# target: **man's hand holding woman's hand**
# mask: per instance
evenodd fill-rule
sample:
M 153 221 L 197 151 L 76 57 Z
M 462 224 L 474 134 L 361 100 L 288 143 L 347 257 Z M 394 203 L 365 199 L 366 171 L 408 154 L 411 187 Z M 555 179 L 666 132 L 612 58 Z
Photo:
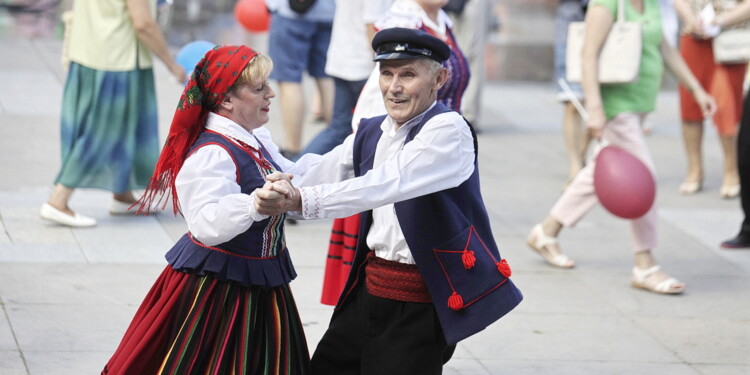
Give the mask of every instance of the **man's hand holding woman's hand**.
M 266 215 L 274 216 L 290 211 L 301 211 L 301 197 L 298 189 L 291 184 L 292 175 L 280 172 L 275 172 L 267 176 L 267 180 L 263 188 L 255 190 L 255 207 L 257 212 Z

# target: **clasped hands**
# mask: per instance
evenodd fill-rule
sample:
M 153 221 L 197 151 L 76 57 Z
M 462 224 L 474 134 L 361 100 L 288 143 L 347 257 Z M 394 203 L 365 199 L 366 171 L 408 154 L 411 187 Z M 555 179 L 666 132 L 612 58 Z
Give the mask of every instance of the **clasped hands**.
M 262 188 L 255 190 L 255 208 L 257 212 L 264 215 L 275 216 L 290 211 L 302 211 L 300 191 L 290 183 L 294 175 L 281 172 L 274 172 L 266 177 L 266 182 Z

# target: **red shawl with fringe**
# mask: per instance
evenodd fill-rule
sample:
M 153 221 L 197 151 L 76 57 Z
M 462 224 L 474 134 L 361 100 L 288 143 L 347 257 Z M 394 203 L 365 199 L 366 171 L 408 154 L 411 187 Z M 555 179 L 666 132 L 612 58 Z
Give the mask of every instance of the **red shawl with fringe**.
M 139 206 L 138 213 L 148 214 L 148 212 L 161 204 L 161 209 L 165 208 L 170 196 L 172 200 L 174 213 L 180 212 L 175 185 L 176 176 L 182 166 L 190 148 L 204 128 L 208 113 L 214 111 L 224 98 L 228 90 L 236 81 L 249 62 L 256 56 L 257 52 L 248 47 L 239 45 L 220 45 L 207 52 L 194 68 L 191 78 L 187 83 L 181 96 L 170 127 L 170 131 L 155 168 L 154 173 L 144 194 L 135 205 Z

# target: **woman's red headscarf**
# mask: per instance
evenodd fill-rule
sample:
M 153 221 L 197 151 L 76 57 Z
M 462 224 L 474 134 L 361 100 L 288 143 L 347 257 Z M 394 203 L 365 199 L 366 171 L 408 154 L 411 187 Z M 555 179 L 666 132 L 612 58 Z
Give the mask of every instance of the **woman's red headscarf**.
M 257 52 L 245 46 L 221 45 L 207 52 L 196 66 L 190 79 L 187 83 L 181 96 L 171 124 L 169 134 L 145 193 L 138 201 L 139 207 L 138 212 L 147 214 L 154 207 L 154 203 L 166 207 L 167 201 L 163 198 L 171 196 L 175 215 L 179 210 L 175 181 L 176 176 L 184 162 L 188 151 L 204 128 L 208 113 L 215 110 L 224 98 L 228 90 L 237 80 L 249 62 L 256 56 Z

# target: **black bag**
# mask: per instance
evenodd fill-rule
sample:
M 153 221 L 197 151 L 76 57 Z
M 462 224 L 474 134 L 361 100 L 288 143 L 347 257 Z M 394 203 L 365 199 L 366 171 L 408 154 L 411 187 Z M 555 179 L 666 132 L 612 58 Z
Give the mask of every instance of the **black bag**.
M 314 4 L 316 0 L 289 0 L 289 4 L 291 9 L 296 12 L 302 14 L 306 13 Z

